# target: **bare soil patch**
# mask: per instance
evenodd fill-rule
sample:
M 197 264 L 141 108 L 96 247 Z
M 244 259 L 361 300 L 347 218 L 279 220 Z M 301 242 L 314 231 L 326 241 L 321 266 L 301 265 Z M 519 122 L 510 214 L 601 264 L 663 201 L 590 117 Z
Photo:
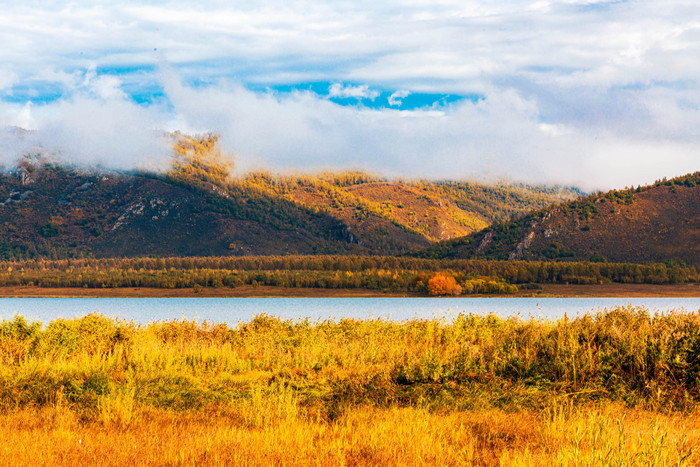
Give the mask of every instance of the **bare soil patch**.
M 541 284 L 542 289 L 536 290 L 521 290 L 518 295 L 525 296 L 547 296 L 570 297 L 700 297 L 700 284 L 695 283 L 685 284 L 633 284 L 610 283 L 599 285 L 587 285 Z
M 361 289 L 333 289 L 311 288 L 289 288 L 270 286 L 260 286 L 242 285 L 234 288 L 224 287 L 215 288 L 211 287 L 203 287 L 198 293 L 192 288 L 169 289 L 165 288 L 136 288 L 132 287 L 116 288 L 47 288 L 31 286 L 22 286 L 0 287 L 0 297 L 393 297 L 418 296 L 414 294 L 385 292 Z

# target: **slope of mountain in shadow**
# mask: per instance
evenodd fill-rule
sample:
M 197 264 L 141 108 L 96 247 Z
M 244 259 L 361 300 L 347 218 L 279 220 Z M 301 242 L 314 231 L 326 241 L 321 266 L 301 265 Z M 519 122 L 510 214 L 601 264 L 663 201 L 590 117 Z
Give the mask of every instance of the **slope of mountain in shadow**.
M 166 179 L 117 173 L 85 173 L 59 167 L 45 165 L 40 167 L 23 167 L 0 178 L 0 234 L 0 256 L 22 258 L 39 256 L 60 257 L 93 254 L 97 256 L 172 255 L 280 254 L 287 252 L 311 253 L 357 251 L 356 246 L 346 238 L 343 223 L 328 216 L 311 212 L 288 201 L 277 199 L 273 200 L 254 192 L 225 197 Z
M 575 260 L 635 262 L 679 260 L 691 264 L 700 264 L 700 171 L 670 180 L 662 180 L 650 186 L 600 193 L 535 212 L 513 221 L 497 224 L 472 235 L 435 245 L 420 253 L 424 257 L 448 258 L 520 259 L 529 260 Z

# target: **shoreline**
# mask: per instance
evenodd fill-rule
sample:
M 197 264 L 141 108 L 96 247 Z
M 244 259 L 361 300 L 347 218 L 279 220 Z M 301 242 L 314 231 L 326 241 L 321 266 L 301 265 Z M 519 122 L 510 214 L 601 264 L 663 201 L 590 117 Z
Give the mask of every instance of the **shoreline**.
M 139 298 L 144 297 L 162 298 L 169 297 L 289 297 L 344 298 L 411 297 L 427 297 L 413 292 L 396 292 L 356 289 L 289 288 L 270 286 L 242 285 L 234 288 L 222 287 L 202 287 L 198 293 L 192 288 L 171 289 L 159 288 L 49 288 L 33 286 L 12 286 L 0 287 L 0 298 L 37 297 L 54 298 L 69 297 Z M 521 289 L 516 294 L 466 295 L 461 297 L 618 297 L 622 298 L 641 297 L 700 297 L 700 284 L 695 283 L 683 284 L 632 284 L 610 283 L 599 285 L 538 284 L 539 289 Z

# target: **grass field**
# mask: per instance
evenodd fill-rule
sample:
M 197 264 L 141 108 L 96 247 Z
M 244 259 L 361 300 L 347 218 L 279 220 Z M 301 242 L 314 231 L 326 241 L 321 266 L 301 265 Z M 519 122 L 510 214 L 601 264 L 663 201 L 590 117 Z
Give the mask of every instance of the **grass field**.
M 422 320 L 393 323 L 380 320 L 326 322 L 284 321 L 262 315 L 239 327 L 183 321 L 163 322 L 142 326 L 91 315 L 79 319 L 54 321 L 45 326 L 18 318 L 0 323 L 0 463 L 4 465 L 205 465 L 228 464 L 287 465 L 691 465 L 700 464 L 700 313 L 671 312 L 651 317 L 644 309 L 627 307 L 577 319 L 552 322 L 461 315 L 456 321 Z

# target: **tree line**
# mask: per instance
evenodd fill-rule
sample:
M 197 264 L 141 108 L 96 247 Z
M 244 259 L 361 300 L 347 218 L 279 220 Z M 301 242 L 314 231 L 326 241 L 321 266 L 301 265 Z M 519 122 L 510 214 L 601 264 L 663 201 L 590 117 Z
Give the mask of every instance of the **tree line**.
M 647 284 L 660 284 L 700 282 L 700 274 L 695 266 L 680 263 L 654 264 L 521 261 L 499 261 L 452 259 L 448 260 L 387 256 L 312 256 L 291 255 L 285 256 L 207 257 L 125 258 L 88 258 L 53 260 L 0 261 L 0 286 L 85 287 L 135 287 L 186 288 L 198 285 L 204 287 L 234 287 L 245 284 L 291 287 L 342 288 L 361 288 L 377 290 L 429 292 L 429 282 L 438 272 L 460 287 L 462 293 L 508 293 L 510 284 L 599 284 L 612 282 Z M 454 293 L 456 286 L 444 286 L 452 292 L 435 293 L 439 295 Z

